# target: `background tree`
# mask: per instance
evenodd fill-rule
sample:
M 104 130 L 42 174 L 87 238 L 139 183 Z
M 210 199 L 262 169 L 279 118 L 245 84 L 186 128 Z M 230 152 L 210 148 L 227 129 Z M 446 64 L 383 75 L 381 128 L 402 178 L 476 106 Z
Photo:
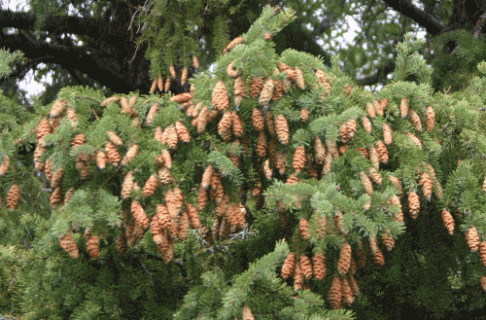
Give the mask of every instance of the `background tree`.
M 75 223 L 72 227 L 76 242 L 81 245 L 80 252 L 93 257 L 92 242 L 84 242 L 77 228 L 87 232 L 86 239 L 92 239 L 87 226 L 98 218 L 104 222 L 93 226 L 96 231 L 103 233 L 100 229 L 103 224 L 108 224 L 110 230 L 104 247 L 101 243 L 101 257 L 108 260 L 94 261 L 82 265 L 62 259 L 69 257 L 56 245 L 48 242 L 57 237 L 63 238 L 60 233 L 65 231 L 69 210 L 59 220 L 59 224 L 55 224 L 56 216 L 52 216 L 52 197 L 50 203 L 46 197 L 35 197 L 42 193 L 42 185 L 28 178 L 29 170 L 26 165 L 22 173 L 5 176 L 5 188 L 12 185 L 12 178 L 22 176 L 24 181 L 32 181 L 22 187 L 22 192 L 32 197 L 31 201 L 23 196 L 22 200 L 33 204 L 37 211 L 4 220 L 4 240 L 9 246 L 2 251 L 11 268 L 5 271 L 4 277 L 10 285 L 2 290 L 9 293 L 10 300 L 6 300 L 14 311 L 30 310 L 32 316 L 43 317 L 52 312 L 58 317 L 82 317 L 90 314 L 95 318 L 97 309 L 106 314 L 134 315 L 143 314 L 149 310 L 154 313 L 160 312 L 168 317 L 174 312 L 174 306 L 180 306 L 184 294 L 189 291 L 180 314 L 182 318 L 185 312 L 200 312 L 202 307 L 206 313 L 217 313 L 224 318 L 224 309 L 218 309 L 223 305 L 234 298 L 233 294 L 255 275 L 269 268 L 267 261 L 276 259 L 280 265 L 287 250 L 285 246 L 276 249 L 274 255 L 266 256 L 272 252 L 275 245 L 275 240 L 280 240 L 284 235 L 286 239 L 292 239 L 291 250 L 298 249 L 301 245 L 308 250 L 320 246 L 310 247 L 298 243 L 299 235 L 289 233 L 297 227 L 300 215 L 296 199 L 291 193 L 311 194 L 315 192 L 312 184 L 300 184 L 300 189 L 288 190 L 277 184 L 272 189 L 268 183 L 264 184 L 269 199 L 278 195 L 285 194 L 291 197 L 283 200 L 291 211 L 289 224 L 284 234 L 276 225 L 272 215 L 263 215 L 277 208 L 277 203 L 269 200 L 265 208 L 257 201 L 258 197 L 250 198 L 247 206 L 251 212 L 248 216 L 249 221 L 261 234 L 253 240 L 241 243 L 235 242 L 227 249 L 223 246 L 211 246 L 212 250 L 223 250 L 214 254 L 210 252 L 194 257 L 194 252 L 202 248 L 191 238 L 174 247 L 176 257 L 183 257 L 179 262 L 170 263 L 168 268 L 160 266 L 162 257 L 158 255 L 150 237 L 146 235 L 137 250 L 130 250 L 128 260 L 120 262 L 114 249 L 113 234 L 115 226 L 120 226 L 112 215 L 119 204 L 116 199 L 100 191 L 95 207 L 82 206 L 87 200 L 86 195 L 81 192 L 73 200 L 72 214 L 88 214 L 89 220 L 83 220 L 80 216 L 76 216 Z M 410 37 L 403 37 L 404 42 L 396 51 L 402 55 L 395 63 L 394 81 L 411 80 L 410 84 L 401 83 L 383 90 L 377 97 L 391 100 L 386 116 L 395 131 L 411 132 L 410 122 L 398 122 L 391 116 L 395 116 L 401 99 L 405 96 L 410 97 L 412 109 L 416 103 L 424 110 L 418 112 L 425 117 L 426 103 L 437 102 L 438 106 L 433 106 L 441 117 L 437 122 L 443 125 L 444 136 L 437 135 L 440 142 L 451 148 L 450 151 L 440 153 L 428 133 L 419 136 L 433 156 L 430 160 L 438 175 L 440 184 L 447 186 L 445 192 L 450 202 L 457 204 L 457 212 L 451 211 L 455 216 L 457 223 L 461 222 L 460 232 L 455 232 L 452 242 L 455 250 L 447 251 L 450 239 L 439 218 L 443 203 L 438 195 L 429 210 L 422 213 L 428 218 L 419 220 L 414 224 L 412 218 L 405 220 L 409 233 L 405 234 L 395 250 L 385 257 L 388 264 L 377 272 L 368 273 L 371 269 L 359 270 L 361 277 L 360 286 L 365 292 L 354 306 L 357 312 L 366 317 L 400 316 L 403 310 L 413 309 L 419 314 L 426 314 L 436 317 L 444 317 L 445 313 L 457 310 L 454 317 L 463 312 L 476 311 L 483 306 L 484 295 L 478 285 L 481 277 L 479 254 L 467 254 L 464 232 L 474 225 L 481 229 L 481 216 L 475 213 L 482 208 L 482 201 L 479 197 L 480 182 L 482 178 L 480 158 L 471 156 L 482 152 L 481 140 L 477 133 L 478 106 L 482 100 L 481 91 L 482 81 L 463 71 L 472 68 L 475 59 L 481 59 L 481 42 L 476 35 L 466 32 L 449 34 L 440 37 L 437 45 L 446 44 L 445 48 L 439 48 L 449 57 L 461 53 L 461 59 L 455 60 L 448 58 L 448 62 L 457 61 L 457 69 L 448 73 L 452 76 L 464 77 L 473 83 L 463 82 L 453 90 L 468 88 L 471 90 L 458 92 L 453 95 L 449 92 L 433 100 L 429 89 L 413 84 L 432 84 L 435 89 L 447 86 L 449 80 L 439 82 L 440 77 L 433 74 L 429 78 L 424 63 L 416 56 L 412 56 L 412 52 L 422 50 L 420 45 L 412 44 Z M 189 75 L 195 72 L 192 59 L 194 52 L 202 52 L 207 54 L 198 54 L 203 65 L 208 66 L 211 58 L 217 57 L 226 47 L 234 24 L 228 17 L 226 12 L 235 12 L 233 16 L 240 16 L 237 6 L 231 7 L 204 7 L 205 12 L 213 14 L 207 24 L 212 26 L 213 36 L 203 33 L 197 42 L 197 30 L 194 21 L 199 22 L 196 18 L 203 8 L 194 3 L 194 13 L 177 3 L 154 4 L 152 8 L 140 5 L 139 12 L 124 16 L 130 18 L 128 26 L 137 24 L 140 15 L 140 28 L 144 30 L 133 46 L 133 57 L 137 58 L 146 46 L 144 55 L 150 59 L 151 66 L 146 84 L 146 93 L 154 80 L 162 76 L 167 79 L 171 65 L 175 65 L 176 77 L 171 78 L 171 90 L 173 94 L 189 90 L 189 83 L 199 84 L 199 90 L 195 94 L 197 99 L 208 101 L 216 82 L 205 77 L 202 73 L 195 75 L 195 80 L 182 85 L 182 71 L 187 67 Z M 39 147 L 39 143 L 32 138 L 32 132 L 37 126 L 40 118 L 48 114 L 53 105 L 41 102 L 34 106 L 36 115 L 30 115 L 17 105 L 5 99 L 2 103 L 7 115 L 2 115 L 3 129 L 14 133 L 14 137 L 24 137 L 19 149 L 24 148 L 26 152 L 15 153 L 11 134 L 4 139 L 2 150 L 6 154 L 15 155 L 15 159 L 24 163 L 31 163 L 32 157 L 29 153 L 29 143 Z M 374 99 L 362 89 L 347 87 L 346 83 L 352 83 L 350 71 L 348 77 L 342 74 L 336 60 L 332 69 L 328 71 L 330 85 L 333 91 L 323 104 L 335 111 L 325 115 L 330 117 L 337 116 L 343 121 L 350 118 L 359 119 L 363 115 L 356 111 L 344 111 L 342 101 L 351 101 L 362 108 Z M 104 98 L 103 93 L 94 89 L 105 86 L 99 79 L 98 83 L 87 83 L 90 88 L 67 88 L 57 96 L 57 106 L 67 100 L 80 116 L 80 132 L 87 132 L 88 122 L 93 121 L 103 113 L 98 105 Z M 280 104 L 272 105 L 272 111 L 285 114 L 293 125 L 290 129 L 293 143 L 298 142 L 309 148 L 309 138 L 298 124 L 300 121 L 295 112 L 305 106 L 317 106 L 311 114 L 311 120 L 316 120 L 318 107 L 322 105 L 322 101 L 318 102 L 312 95 L 312 90 L 304 93 L 295 93 L 300 97 L 286 107 Z M 257 297 L 268 295 L 268 291 L 281 294 L 285 297 L 282 301 L 274 300 L 272 304 L 258 305 L 258 298 L 251 302 L 251 307 L 261 315 L 272 313 L 290 306 L 290 297 L 292 293 L 288 290 L 280 291 L 275 280 L 275 274 L 267 274 L 252 288 Z M 106 109 L 107 119 L 111 116 L 124 140 L 141 140 L 135 128 L 127 129 L 134 124 L 122 115 L 115 116 L 114 105 Z M 332 284 L 329 278 L 324 287 L 319 285 L 311 289 L 322 296 L 309 295 L 307 290 L 299 291 L 306 296 L 296 300 L 293 308 L 297 308 L 301 301 L 306 304 L 307 315 L 317 312 L 309 306 L 315 301 L 319 306 L 323 303 L 320 297 L 327 296 Z M 314 68 L 325 69 L 323 65 L 331 62 L 324 55 L 321 62 L 304 54 L 292 55 L 292 51 L 288 51 L 279 58 L 289 63 L 292 68 L 299 66 L 303 61 Z M 165 97 L 163 101 L 166 108 L 155 122 L 164 127 L 180 117 L 179 112 Z M 215 163 L 229 165 L 220 154 L 214 153 L 207 159 L 208 154 L 194 152 L 188 154 L 181 152 L 189 159 L 206 163 Z M 206 137 L 200 137 L 198 141 L 211 150 L 220 152 L 221 145 L 213 140 L 217 135 L 217 128 L 213 126 L 207 130 L 211 133 Z M 64 122 L 60 130 L 46 142 L 50 146 L 63 141 L 69 150 L 68 122 Z M 418 186 L 418 181 L 411 178 L 417 174 L 406 167 L 394 172 L 409 182 L 404 183 L 407 193 Z M 147 101 L 130 104 L 143 119 L 150 106 L 157 100 L 152 96 Z M 24 274 L 17 274 L 15 257 L 22 252 L 32 271 Z M 291 43 L 294 37 L 279 39 L 277 31 L 286 23 L 275 24 L 275 32 L 276 51 L 284 53 L 285 44 Z M 67 192 L 69 188 L 64 188 L 74 181 L 79 182 L 73 161 L 70 168 L 65 168 L 67 181 L 63 183 L 63 192 Z M 126 73 L 123 63 L 130 70 L 128 57 L 117 58 L 107 69 Z M 48 154 L 42 160 L 52 157 L 53 168 L 57 170 L 67 155 L 58 153 L 59 150 Z M 260 74 L 267 76 L 274 59 L 270 59 L 263 71 L 253 66 L 243 70 L 253 76 Z M 249 111 L 256 107 L 255 101 L 242 104 L 242 115 L 247 125 L 251 122 Z M 338 178 L 330 174 L 326 181 L 331 185 L 335 183 L 349 193 L 354 188 L 350 182 L 341 184 Z M 215 72 L 216 76 L 225 79 L 226 68 L 229 60 L 224 58 L 218 59 L 218 68 Z M 333 169 L 337 172 L 345 172 L 347 162 L 359 155 L 356 150 L 354 155 L 344 157 Z M 244 188 L 259 187 L 250 177 L 259 166 L 246 168 L 249 174 L 242 180 L 248 185 Z M 179 180 L 184 172 L 191 172 L 181 158 L 173 173 Z M 134 66 L 126 78 L 119 77 L 118 85 L 131 81 L 136 84 L 137 69 Z M 140 282 L 127 296 L 124 289 L 129 285 L 125 276 L 131 272 L 130 276 Z M 217 265 L 222 266 L 224 276 L 213 268 L 202 276 L 204 268 L 197 268 L 205 260 L 210 266 Z M 119 188 L 127 172 L 118 172 L 113 178 L 112 191 Z M 340 240 L 340 235 L 329 243 L 330 251 L 339 256 Z M 82 62 L 98 63 L 91 50 L 80 56 Z M 69 156 L 80 155 L 81 151 L 92 152 L 96 142 L 88 136 L 89 146 Z M 228 289 L 221 277 L 240 281 L 233 289 Z M 382 197 L 386 200 L 394 191 L 384 188 L 382 194 L 375 192 L 373 197 Z M 352 222 L 347 220 L 351 209 L 347 207 L 344 216 L 344 226 L 356 227 Z M 199 301 L 202 296 L 206 297 L 203 304 L 194 309 L 188 308 L 195 299 Z M 389 171 L 398 170 L 396 161 L 381 169 Z M 306 84 L 318 81 L 309 75 L 308 70 L 304 73 Z M 404 158 L 412 163 L 420 160 L 423 155 L 417 150 L 412 148 L 419 156 L 412 159 Z M 393 237 L 400 236 L 401 232 L 392 224 L 391 233 Z M 32 244 L 43 253 L 41 256 L 28 250 Z M 442 284 L 440 294 L 430 291 L 431 287 L 437 287 L 437 283 Z M 337 139 L 338 127 L 330 133 L 325 132 L 325 137 L 332 136 Z M 101 306 L 95 299 L 103 293 L 106 297 Z M 280 316 L 286 314 L 291 317 L 297 309 L 287 309 Z M 300 37 L 312 39 L 312 33 L 307 30 Z M 470 158 L 463 166 L 458 166 L 456 160 Z M 424 274 L 430 274 L 431 282 L 421 282 Z M 159 145 L 144 145 L 143 148 L 154 151 Z M 309 131 L 313 133 L 319 132 L 316 125 L 324 123 L 322 119 Z M 202 176 L 203 166 L 196 166 L 200 172 L 194 172 L 194 176 Z M 238 257 L 228 261 L 225 256 L 228 252 Z M 82 275 L 83 279 L 79 279 L 81 288 L 73 281 L 78 275 Z M 345 88 L 352 95 L 346 99 L 341 88 Z M 450 286 L 451 273 L 457 281 L 454 287 Z M 39 299 L 36 303 L 26 304 L 27 298 Z M 424 13 L 412 6 L 413 11 L 420 17 Z M 230 179 L 238 183 L 239 175 L 230 175 Z M 52 293 L 43 297 L 38 294 L 39 290 Z M 125 52 L 126 48 L 121 51 L 110 51 L 114 56 Z M 20 252 L 9 245 L 23 245 Z M 292 24 L 281 32 L 293 32 Z M 19 32 L 19 38 L 28 37 L 29 33 Z M 258 137 L 253 135 L 250 142 L 257 144 Z M 311 51 L 312 46 L 308 40 L 305 50 Z M 104 124 L 99 126 L 100 132 L 107 132 Z M 443 263 L 444 252 L 448 252 L 447 263 Z M 255 266 L 248 268 L 248 261 L 257 262 Z M 56 257 L 64 257 L 59 260 L 47 258 L 51 254 Z M 479 48 L 472 56 L 469 52 L 471 48 Z M 13 67 L 21 69 L 23 61 L 18 58 L 19 65 Z M 474 220 L 469 218 L 470 211 L 473 206 Z M 44 7 L 38 9 L 41 16 L 46 12 Z M 68 295 L 67 304 L 58 305 Z M 36 305 L 42 305 L 41 310 L 33 311 Z M 236 50 L 235 56 L 247 57 Z M 149 172 L 143 171 L 142 176 L 147 179 Z M 105 176 L 96 174 L 97 179 L 104 180 Z M 288 157 L 292 156 L 294 150 L 288 149 Z M 331 271 L 338 261 L 331 261 Z M 279 179 L 289 176 L 291 172 L 286 172 Z M 315 210 L 322 208 L 318 205 L 310 206 Z M 216 292 L 227 292 L 218 298 Z M 398 144 L 408 146 L 406 142 L 400 140 Z M 142 159 L 150 158 L 151 154 L 145 154 Z M 14 39 L 5 34 L 2 39 Z M 456 106 L 454 110 L 448 110 L 449 105 Z M 92 185 L 102 185 L 94 179 Z M 83 79 L 92 78 L 87 72 Z M 58 52 L 65 50 L 62 43 Z M 361 126 L 357 136 L 363 134 Z M 460 198 L 461 193 L 465 193 L 464 200 Z M 225 152 L 232 153 L 230 149 L 224 148 Z M 271 57 L 270 51 L 266 51 L 267 57 Z M 331 190 L 319 190 L 327 194 Z M 405 11 L 407 2 L 400 10 Z M 18 294 L 25 289 L 26 295 Z M 464 56 L 469 57 L 471 61 L 463 59 Z M 427 97 L 424 101 L 416 97 Z M 462 301 L 468 301 L 466 305 L 461 305 Z M 309 14 L 302 14 L 303 20 Z M 352 64 L 345 62 L 345 68 Z M 380 78 L 385 81 L 384 72 Z M 449 180 L 449 173 L 455 174 Z M 342 177 L 350 178 L 351 173 Z M 195 191 L 190 188 L 183 192 Z M 126 95 L 127 100 L 134 95 Z M 26 122 L 28 128 L 21 127 Z M 358 161 L 362 167 L 366 163 Z M 311 219 L 311 227 L 316 222 Z M 37 279 L 33 283 L 27 279 Z M 117 5 L 112 9 L 118 12 Z M 96 44 L 94 41 L 91 48 L 95 48 Z M 304 172 L 303 180 L 308 178 Z M 356 243 L 352 242 L 354 252 Z M 447 43 L 453 39 L 456 43 Z M 462 143 L 467 147 L 458 147 Z M 155 212 L 149 212 L 151 218 Z M 108 89 L 103 89 L 108 96 Z M 8 190 L 3 190 L 4 197 Z M 95 220 L 93 214 L 99 215 Z M 256 31 L 250 29 L 249 34 Z M 405 255 L 410 259 L 402 259 Z M 136 191 L 132 197 L 137 197 Z M 126 282 L 116 284 L 121 280 Z M 368 301 L 374 301 L 372 306 Z M 160 291 L 161 286 L 166 290 Z M 268 246 L 261 246 L 267 242 Z M 461 220 L 463 214 L 466 218 Z M 109 10 L 102 11 L 106 14 Z M 471 130 L 467 132 L 463 128 Z

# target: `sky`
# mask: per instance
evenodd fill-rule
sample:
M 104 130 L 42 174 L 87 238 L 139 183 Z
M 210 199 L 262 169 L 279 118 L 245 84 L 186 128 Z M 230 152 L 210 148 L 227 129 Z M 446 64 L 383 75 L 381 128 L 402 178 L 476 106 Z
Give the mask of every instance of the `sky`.
M 347 30 L 342 37 L 335 37 L 338 31 L 333 31 L 333 38 L 331 43 L 327 44 L 322 41 L 318 42 L 325 50 L 332 46 L 334 47 L 341 46 L 347 47 L 353 40 L 359 27 L 355 19 L 351 16 L 346 16 L 346 20 L 338 23 Z M 51 83 L 52 79 L 52 75 L 43 76 L 40 83 L 34 80 L 34 76 L 33 71 L 29 71 L 25 78 L 19 83 L 20 88 L 27 91 L 29 100 L 31 100 L 33 96 L 40 94 L 43 90 L 42 82 L 47 82 Z M 29 7 L 27 0 L 0 0 L 0 4 L 3 9 L 6 5 L 11 11 L 26 11 Z M 417 38 L 424 39 L 426 32 L 423 30 L 418 30 L 416 34 Z M 71 10 L 67 14 L 71 14 L 75 11 Z M 414 4 L 418 5 L 417 1 L 413 1 Z M 377 88 L 378 90 L 382 88 Z

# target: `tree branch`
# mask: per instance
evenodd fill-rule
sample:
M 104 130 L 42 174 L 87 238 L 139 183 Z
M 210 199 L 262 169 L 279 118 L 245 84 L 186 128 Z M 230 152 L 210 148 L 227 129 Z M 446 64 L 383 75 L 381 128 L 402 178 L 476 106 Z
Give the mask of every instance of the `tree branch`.
M 372 85 L 378 83 L 385 75 L 385 77 L 390 73 L 394 71 L 396 65 L 395 60 L 392 60 L 387 63 L 382 65 L 381 65 L 375 74 L 359 79 L 356 80 L 359 86 Z
M 414 5 L 410 2 L 406 0 L 383 0 L 384 2 L 398 12 L 408 17 L 416 22 L 421 26 L 425 28 L 428 33 L 434 35 L 445 29 L 446 29 L 446 25 L 442 22 L 433 16 L 423 11 Z

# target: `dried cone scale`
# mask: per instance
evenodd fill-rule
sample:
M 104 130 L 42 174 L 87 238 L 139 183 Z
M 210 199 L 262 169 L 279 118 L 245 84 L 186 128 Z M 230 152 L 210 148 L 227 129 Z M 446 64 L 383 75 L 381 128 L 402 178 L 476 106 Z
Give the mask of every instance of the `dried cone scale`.
M 450 235 L 453 235 L 454 230 L 455 226 L 455 222 L 451 214 L 448 210 L 444 209 L 443 209 L 442 213 L 442 217 L 443 223 L 445 227 Z
M 350 267 L 351 261 L 351 256 L 352 250 L 351 252 L 351 247 L 348 243 L 344 243 L 344 244 L 341 249 L 339 258 L 337 266 L 337 269 L 340 275 L 345 275 L 348 271 Z

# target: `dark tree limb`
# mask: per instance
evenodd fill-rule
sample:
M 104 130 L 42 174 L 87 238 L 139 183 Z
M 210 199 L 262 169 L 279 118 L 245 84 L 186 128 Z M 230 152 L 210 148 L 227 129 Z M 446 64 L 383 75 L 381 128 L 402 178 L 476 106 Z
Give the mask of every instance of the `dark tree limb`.
M 433 35 L 438 33 L 447 28 L 445 24 L 432 15 L 427 13 L 420 9 L 410 2 L 406 0 L 383 0 L 385 3 L 398 12 L 408 17 L 413 20 L 421 26 L 425 28 L 427 32 Z
M 378 68 L 377 72 L 372 75 L 359 79 L 356 80 L 358 85 L 361 86 L 369 85 L 373 85 L 377 83 L 389 74 L 394 71 L 396 65 L 395 60 L 392 60 L 382 65 Z

